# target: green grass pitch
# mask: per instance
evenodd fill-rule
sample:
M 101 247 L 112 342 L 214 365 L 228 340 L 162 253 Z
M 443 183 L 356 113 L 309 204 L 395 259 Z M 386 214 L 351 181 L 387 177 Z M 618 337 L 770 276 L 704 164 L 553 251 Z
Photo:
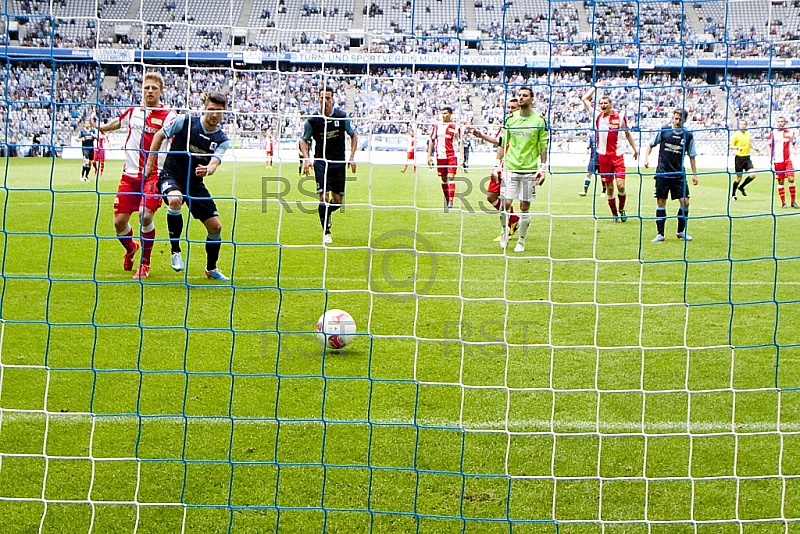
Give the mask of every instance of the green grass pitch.
M 628 223 L 612 224 L 604 199 L 578 196 L 584 176 L 580 169 L 561 169 L 539 190 L 525 254 L 500 253 L 497 214 L 481 212 L 477 190 L 445 214 L 438 179 L 423 166 L 416 177 L 395 166 L 362 165 L 347 189 L 347 207 L 334 215 L 334 244 L 324 248 L 314 202 L 301 211 L 295 163 L 268 171 L 258 164 L 227 163 L 206 183 L 217 198 L 224 229 L 220 268 L 233 279 L 225 286 L 205 279 L 202 224 L 189 222 L 183 274 L 170 270 L 164 209 L 156 213 L 157 238 L 150 278 L 142 285 L 121 269 L 122 248 L 113 236 L 112 205 L 122 163 L 109 161 L 99 183 L 78 183 L 79 162 L 7 159 L 2 202 L 2 339 L 0 395 L 0 532 L 198 532 L 366 532 L 561 532 L 800 533 L 800 334 L 800 212 L 780 209 L 769 173 L 762 173 L 743 199 L 729 204 L 727 173 L 704 173 L 692 191 L 690 244 L 674 239 L 675 219 L 667 221 L 667 242 L 656 245 L 651 176 L 628 175 Z M 345 351 L 322 353 L 309 330 L 326 306 L 350 311 L 361 335 Z M 274 200 L 280 172 L 287 180 L 282 188 L 288 208 Z M 489 172 L 474 167 L 467 177 L 476 181 Z M 415 234 L 420 255 L 405 252 Z M 411 296 L 415 278 L 423 294 Z

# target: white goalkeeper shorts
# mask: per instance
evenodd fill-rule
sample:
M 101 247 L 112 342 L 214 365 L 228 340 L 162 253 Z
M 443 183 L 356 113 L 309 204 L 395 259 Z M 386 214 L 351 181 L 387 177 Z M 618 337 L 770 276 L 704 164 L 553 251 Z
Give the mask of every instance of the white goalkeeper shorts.
M 527 173 L 519 173 L 514 171 L 506 170 L 503 177 L 504 193 L 504 197 L 508 200 L 518 200 L 522 202 L 533 202 L 536 198 L 536 185 L 538 181 L 537 172 Z

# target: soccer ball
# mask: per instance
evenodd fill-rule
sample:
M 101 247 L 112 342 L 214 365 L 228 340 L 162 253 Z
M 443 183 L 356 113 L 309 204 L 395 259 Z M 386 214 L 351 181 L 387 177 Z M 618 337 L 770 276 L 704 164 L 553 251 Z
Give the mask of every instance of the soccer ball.
M 337 309 L 332 309 L 323 314 L 319 319 L 316 326 L 318 332 L 317 337 L 322 345 L 332 349 L 342 349 L 353 341 L 356 330 L 356 325 L 354 320 L 351 315 L 344 311 Z

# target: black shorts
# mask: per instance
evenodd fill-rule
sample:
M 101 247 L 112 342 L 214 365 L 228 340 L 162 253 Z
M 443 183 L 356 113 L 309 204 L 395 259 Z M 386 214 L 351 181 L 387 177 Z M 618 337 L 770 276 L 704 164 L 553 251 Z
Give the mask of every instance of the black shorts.
M 737 174 L 741 174 L 746 171 L 754 170 L 754 166 L 751 160 L 750 156 L 735 156 L 735 171 Z
M 690 197 L 689 186 L 685 174 L 658 174 L 655 176 L 656 186 L 656 197 L 660 199 L 667 199 L 678 200 L 685 197 Z
M 597 173 L 598 171 L 598 163 L 596 153 L 592 153 L 587 168 L 587 173 Z
M 183 202 L 186 203 L 192 216 L 196 219 L 203 222 L 215 216 L 218 216 L 217 208 L 208 190 L 202 181 L 194 179 L 188 181 L 188 188 L 186 179 L 178 179 L 162 170 L 158 183 L 158 190 L 164 197 L 164 202 L 167 203 L 167 194 L 173 191 L 180 191 L 183 195 Z
M 314 169 L 318 195 L 328 191 L 344 196 L 345 192 L 345 186 L 346 164 L 337 162 L 329 162 L 325 160 L 316 160 L 314 163 Z
M 83 149 L 82 147 L 83 157 L 84 159 L 88 159 L 90 161 L 94 161 L 94 148 L 88 148 L 84 147 Z

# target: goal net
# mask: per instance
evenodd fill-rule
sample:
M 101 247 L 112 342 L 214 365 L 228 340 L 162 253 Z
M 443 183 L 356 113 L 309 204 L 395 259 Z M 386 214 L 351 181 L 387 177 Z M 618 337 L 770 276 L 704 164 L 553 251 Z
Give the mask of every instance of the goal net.
M 791 1 L 311 0 L 7 0 L 3 6 L 2 145 L 3 154 L 0 373 L 0 515 L 8 531 L 463 532 L 800 532 L 800 376 L 798 216 L 792 167 L 799 114 L 797 40 L 800 7 Z M 200 118 L 209 92 L 222 92 L 228 100 L 221 126 L 231 143 L 215 173 L 204 178 L 222 222 L 219 268 L 229 282 L 205 278 L 208 228 L 183 208 L 182 270 L 174 271 L 165 205 L 157 211 L 149 278 L 136 280 L 121 264 L 122 247 L 113 220 L 129 128 L 111 131 L 86 166 L 80 136 L 141 104 L 144 74 L 162 74 L 164 107 Z M 499 213 L 492 180 L 498 133 L 523 87 L 531 89 L 531 108 L 547 120 L 545 182 L 536 189 L 522 251 L 517 230 L 504 250 L 495 239 L 523 209 Z M 342 208 L 319 201 L 315 174 L 299 157 L 308 119 L 320 116 L 320 89 L 326 86 L 356 135 L 343 136 L 347 159 L 354 139 L 356 172 L 348 168 Z M 698 184 L 690 180 L 684 235 L 678 240 L 679 202 L 666 200 L 666 241 L 659 243 L 653 175 L 660 156 L 657 133 L 671 130 L 674 110 L 684 110 L 696 154 Z M 586 110 L 581 98 L 598 108 L 605 96 L 629 127 L 617 140 L 624 167 L 606 193 L 587 146 L 590 138 L 607 152 L 609 129 Z M 342 350 L 319 344 L 317 318 L 332 308 L 347 311 L 357 322 L 355 339 Z M 443 108 L 451 108 L 456 165 L 443 160 L 442 118 Z M 137 244 L 144 228 L 135 212 L 129 221 Z

